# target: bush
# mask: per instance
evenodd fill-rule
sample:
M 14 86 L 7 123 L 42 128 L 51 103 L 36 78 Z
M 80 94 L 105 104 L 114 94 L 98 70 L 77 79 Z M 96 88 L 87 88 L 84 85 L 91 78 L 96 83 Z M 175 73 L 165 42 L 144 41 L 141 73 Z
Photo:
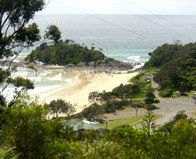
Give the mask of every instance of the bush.
M 150 104 L 146 106 L 146 109 L 150 111 L 156 110 L 158 108 L 154 105 Z
M 56 138 L 61 139 L 61 137 L 64 137 L 65 130 L 63 125 L 58 121 L 52 120 L 46 120 L 46 116 L 48 111 L 47 109 L 41 106 L 37 106 L 35 107 L 31 105 L 30 107 L 24 107 L 16 106 L 12 108 L 7 110 L 5 113 L 6 117 L 5 116 L 6 121 L 4 126 L 2 130 L 2 136 L 4 139 L 4 144 L 5 144 L 9 143 L 11 147 L 15 147 L 14 151 L 18 154 L 20 158 L 36 159 L 39 158 L 47 158 L 48 152 L 48 147 L 53 144 Z
M 0 149 L 0 159 L 17 159 L 17 157 L 14 153 L 12 149 L 4 150 L 6 149 Z
M 103 105 L 103 109 L 105 113 L 113 113 L 117 110 L 121 110 L 125 108 L 124 107 L 132 105 L 131 104 L 130 100 L 120 100 L 118 101 L 110 101 L 106 103 Z
M 93 104 L 87 108 L 85 108 L 82 112 L 77 115 L 76 116 L 80 118 L 84 118 L 88 120 L 88 121 L 97 122 L 103 122 L 103 116 L 104 110 L 103 112 L 103 107 L 99 105 L 94 103 L 95 104 Z
M 170 89 L 163 89 L 165 90 L 161 90 L 159 93 L 160 96 L 163 97 L 171 97 L 172 95 L 172 90 Z
M 157 104 L 161 102 L 157 99 L 155 99 L 154 102 L 156 104 Z

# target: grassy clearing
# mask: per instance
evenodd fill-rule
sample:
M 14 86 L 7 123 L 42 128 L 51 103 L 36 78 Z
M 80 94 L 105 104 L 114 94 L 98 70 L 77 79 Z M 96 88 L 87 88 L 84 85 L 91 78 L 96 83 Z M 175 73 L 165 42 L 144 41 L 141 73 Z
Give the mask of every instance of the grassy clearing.
M 138 117 L 134 116 L 128 117 L 115 120 L 108 121 L 107 126 L 107 128 L 112 129 L 119 126 L 126 125 L 133 125 L 131 126 L 136 125 L 140 123 L 141 123 L 144 117 L 144 115 L 140 115 L 142 116 L 136 116 Z M 161 115 L 156 115 L 156 119 L 162 118 L 161 117 Z M 102 124 L 101 127 L 106 128 L 106 124 Z
M 147 90 L 150 90 L 148 89 L 152 88 L 151 82 L 150 81 L 146 81 L 145 78 L 145 73 L 142 73 L 138 75 L 131 79 L 130 82 L 134 84 L 140 85 L 142 88 L 140 92 L 138 92 L 138 94 L 134 96 L 132 96 L 132 100 L 139 101 L 141 101 L 145 99 Z
M 194 112 L 192 113 L 193 117 L 196 117 L 196 112 Z
M 127 112 L 130 111 L 134 110 L 134 108 L 130 106 L 129 106 L 125 107 L 125 108 L 121 110 L 117 110 L 115 113 Z
M 124 125 L 133 125 L 137 124 L 141 122 L 144 116 L 142 116 L 134 117 L 136 116 L 132 117 L 134 116 L 115 120 L 108 121 L 108 125 L 107 123 L 109 129 L 112 129 L 119 126 Z M 106 128 L 106 124 L 103 124 L 102 127 L 105 128 Z
M 155 73 L 159 70 L 155 67 L 148 67 L 150 68 L 146 68 L 145 71 L 147 73 Z

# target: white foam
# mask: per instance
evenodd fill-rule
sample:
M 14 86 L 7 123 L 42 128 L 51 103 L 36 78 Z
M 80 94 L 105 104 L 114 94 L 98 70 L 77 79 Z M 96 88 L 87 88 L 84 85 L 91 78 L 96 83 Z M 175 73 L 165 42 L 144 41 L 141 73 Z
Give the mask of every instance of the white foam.
M 62 81 L 63 79 L 62 73 L 58 73 L 57 75 L 50 77 L 46 77 L 47 80 L 54 81 Z
M 141 57 L 139 56 L 131 56 L 127 58 L 130 60 L 132 61 L 130 62 L 141 62 Z

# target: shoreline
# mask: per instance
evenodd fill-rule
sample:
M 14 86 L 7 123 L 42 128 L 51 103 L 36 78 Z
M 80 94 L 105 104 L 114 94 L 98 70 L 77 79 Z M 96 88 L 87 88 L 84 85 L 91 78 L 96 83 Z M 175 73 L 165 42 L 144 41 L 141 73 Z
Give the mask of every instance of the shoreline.
M 113 72 L 102 71 L 94 69 L 88 69 L 84 68 L 76 69 L 70 68 L 69 70 L 65 69 L 66 73 L 68 73 L 75 74 L 73 75 L 79 79 L 72 85 L 70 87 L 63 83 L 61 87 L 46 91 L 39 94 L 36 94 L 35 97 L 39 97 L 38 100 L 41 103 L 51 103 L 49 102 L 53 100 L 62 99 L 66 101 L 66 102 L 70 102 L 71 104 L 76 105 L 76 112 L 80 112 L 81 111 L 89 105 L 90 105 L 90 102 L 88 101 L 89 93 L 96 91 L 101 92 L 106 91 L 110 91 L 121 84 L 127 84 L 131 78 L 132 78 L 141 72 L 137 70 L 129 72 L 122 72 L 120 73 L 115 71 Z M 63 69 L 58 67 L 53 67 L 53 69 L 59 69 Z

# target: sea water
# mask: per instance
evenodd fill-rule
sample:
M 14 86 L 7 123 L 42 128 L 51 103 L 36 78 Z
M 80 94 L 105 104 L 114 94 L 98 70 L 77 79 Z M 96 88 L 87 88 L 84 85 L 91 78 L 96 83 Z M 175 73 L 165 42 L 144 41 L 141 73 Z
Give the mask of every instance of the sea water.
M 37 15 L 33 21 L 39 25 L 42 34 L 43 34 L 48 25 L 54 24 L 58 26 L 61 30 L 63 39 L 71 39 L 78 43 L 86 45 L 90 47 L 92 46 L 97 48 L 103 50 L 106 56 L 114 58 L 119 60 L 137 64 L 139 65 L 136 67 L 143 65 L 149 58 L 148 53 L 152 52 L 155 48 L 165 43 L 172 43 L 179 42 L 183 43 L 194 42 L 196 41 L 196 16 L 167 16 L 145 15 L 46 15 Z M 47 71 L 39 72 L 35 79 L 35 74 L 31 72 L 27 72 L 26 70 L 20 70 L 18 74 L 31 79 L 35 82 L 36 89 L 30 92 L 34 94 L 46 91 L 60 87 L 64 84 L 71 85 L 74 79 L 66 77 L 66 75 L 62 75 L 62 72 L 58 72 L 53 71 L 52 73 Z M 22 57 L 26 56 L 29 51 L 22 54 Z
M 34 21 L 39 24 L 42 34 L 48 25 L 54 24 L 58 26 L 62 32 L 62 39 L 71 39 L 78 43 L 86 45 L 90 47 L 93 46 L 97 48 L 97 49 L 101 48 L 106 55 L 113 58 L 127 62 L 138 63 L 138 62 L 142 63 L 146 62 L 149 58 L 148 53 L 152 52 L 155 48 L 165 43 L 174 43 L 178 41 L 182 43 L 193 42 L 196 40 L 196 16 L 169 16 L 147 15 L 46 15 L 40 15 L 35 17 Z

